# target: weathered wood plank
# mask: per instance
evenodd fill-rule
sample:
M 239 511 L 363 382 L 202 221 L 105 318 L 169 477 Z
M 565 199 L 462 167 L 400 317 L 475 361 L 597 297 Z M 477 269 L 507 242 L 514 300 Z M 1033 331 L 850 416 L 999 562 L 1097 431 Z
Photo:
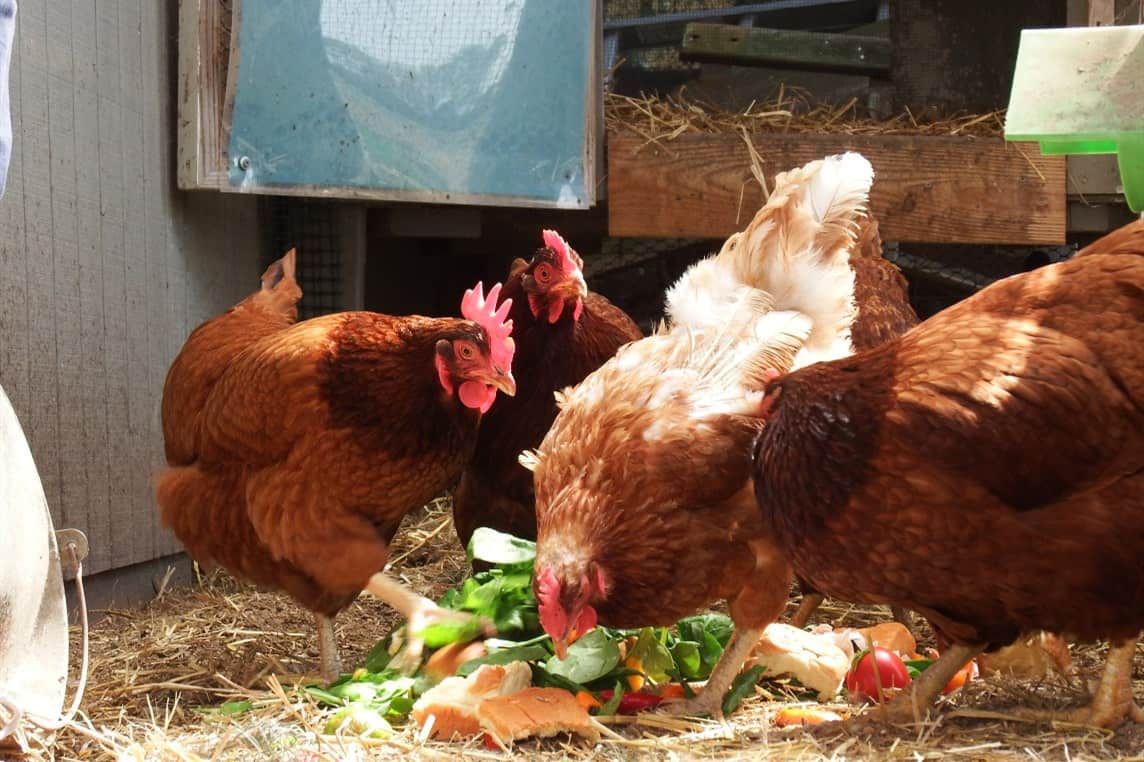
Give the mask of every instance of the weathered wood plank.
M 769 65 L 806 69 L 849 72 L 886 76 L 889 72 L 891 49 L 889 40 L 884 37 L 847 34 L 743 27 L 725 24 L 691 23 L 686 27 L 680 55 L 683 59 L 752 65 Z
M 80 305 L 77 317 L 81 328 L 81 393 L 84 451 L 82 461 L 87 483 L 86 507 L 73 522 L 87 532 L 90 547 L 105 556 L 102 560 L 108 567 L 113 563 L 114 545 L 111 538 L 109 514 L 110 494 L 108 453 L 107 388 L 105 368 L 103 262 L 100 241 L 100 203 L 98 59 L 96 35 L 96 0 L 75 0 L 73 6 L 73 89 L 75 104 L 77 223 Z
M 165 464 L 161 438 L 155 430 L 166 371 L 173 356 L 168 354 L 167 339 L 174 332 L 169 315 L 168 267 L 169 263 L 169 219 L 165 206 L 170 185 L 169 153 L 163 150 L 172 142 L 160 116 L 170 112 L 169 89 L 158 84 L 167 81 L 167 57 L 160 47 L 163 43 L 161 5 L 153 3 L 141 3 L 141 70 L 155 72 L 155 78 L 145 90 L 145 107 L 143 113 L 143 190 L 145 202 L 144 252 L 146 267 L 146 298 L 148 331 L 147 378 L 149 425 L 144 428 L 148 445 L 141 454 L 142 463 L 148 475 Z M 159 520 L 150 524 L 152 554 L 158 556 L 175 550 L 170 533 L 161 528 Z M 149 510 L 156 515 L 148 485 L 144 485 L 141 511 Z
M 64 526 L 73 526 L 88 514 L 88 498 L 84 428 L 81 321 L 75 318 L 81 312 L 77 223 L 75 109 L 73 64 L 72 6 L 68 4 L 48 4 L 47 11 L 49 78 L 48 82 L 49 116 L 48 141 L 51 159 L 49 170 L 52 212 L 52 256 L 54 303 L 55 313 L 52 320 L 57 358 L 58 403 L 57 408 L 59 437 L 58 448 L 61 474 L 58 512 Z M 97 563 L 109 561 L 109 548 L 94 547 L 91 557 Z
M 0 204 L 0 378 L 25 427 L 57 524 L 74 525 L 88 533 L 93 552 L 85 568 L 92 573 L 145 561 L 179 547 L 160 527 L 149 484 L 153 466 L 162 459 L 157 402 L 168 363 L 189 332 L 188 314 L 205 317 L 227 308 L 257 284 L 260 241 L 253 197 L 194 196 L 173 193 L 171 76 L 176 10 L 174 4 L 121 0 L 21 0 L 11 78 L 14 142 L 6 193 Z M 210 273 L 188 289 L 189 273 Z
M 28 294 L 29 404 L 22 421 L 41 479 L 54 521 L 61 521 L 58 400 L 58 388 L 55 331 L 55 302 L 53 270 L 51 196 L 49 132 L 49 81 L 47 47 L 47 23 L 45 7 L 20 5 L 20 26 L 15 43 L 20 51 L 19 94 L 18 108 L 21 112 L 21 133 L 17 139 L 24 142 L 23 167 L 25 214 L 25 251 L 28 269 Z
M 154 94 L 150 87 L 132 86 L 131 82 L 142 82 L 141 21 L 141 5 L 134 0 L 119 0 L 119 34 L 122 120 L 121 131 L 124 153 L 132 158 L 124 163 L 125 260 L 128 392 L 128 424 L 132 450 L 129 504 L 132 515 L 139 517 L 151 506 L 151 496 L 148 484 L 150 458 L 156 443 L 153 437 L 153 419 L 158 406 L 153 394 L 149 374 L 149 332 L 147 264 L 150 255 L 146 240 L 146 197 L 144 179 L 150 168 L 145 164 L 144 123 L 145 96 Z M 154 557 L 154 536 L 149 532 L 136 531 L 133 538 L 133 552 L 140 557 Z
M 1087 18 L 1088 26 L 1109 26 L 1115 24 L 1115 5 L 1114 0 L 1087 0 Z
M 1035 145 L 1007 144 L 1000 139 L 908 136 L 858 136 L 811 134 L 771 134 L 752 137 L 768 177 L 814 159 L 847 150 L 858 150 L 870 160 L 877 172 L 870 202 L 886 240 L 959 243 L 1052 244 L 1064 241 L 1066 216 L 1065 163 L 1063 157 L 1041 157 Z M 636 135 L 609 133 L 608 191 L 609 233 L 614 236 L 723 238 L 745 226 L 765 199 L 751 172 L 751 162 L 742 136 L 731 134 L 692 134 L 661 144 L 651 144 Z
M 116 564 L 137 560 L 135 539 L 142 517 L 135 514 L 131 506 L 135 451 L 130 425 L 126 276 L 126 238 L 124 166 L 127 162 L 123 133 L 122 87 L 139 84 L 121 81 L 120 20 L 120 2 L 96 2 L 97 18 L 97 75 L 99 98 L 98 146 L 101 209 L 100 236 L 103 268 L 105 367 L 108 432 L 109 496 L 107 530 Z

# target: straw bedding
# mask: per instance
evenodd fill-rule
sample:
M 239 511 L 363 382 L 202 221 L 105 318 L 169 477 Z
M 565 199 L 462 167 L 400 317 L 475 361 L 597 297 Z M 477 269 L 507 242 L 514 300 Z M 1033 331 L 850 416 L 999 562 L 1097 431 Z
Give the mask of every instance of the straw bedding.
M 211 575 L 188 589 L 167 590 L 143 609 L 110 612 L 92 628 L 92 670 L 81 719 L 86 730 L 62 729 L 44 759 L 235 760 L 476 759 L 505 758 L 477 743 L 421 742 L 415 727 L 405 726 L 386 741 L 320 735 L 328 713 L 295 688 L 313 677 L 318 662 L 311 616 L 280 594 L 259 592 L 224 575 Z M 944 705 L 937 720 L 914 727 L 822 726 L 812 732 L 773 727 L 772 715 L 797 697 L 782 681 L 764 682 L 727 723 L 685 720 L 652 714 L 606 720 L 623 740 L 605 739 L 595 748 L 559 739 L 518 745 L 516 754 L 543 760 L 742 759 L 1064 759 L 1144 759 L 1144 728 L 1131 725 L 1113 733 L 1082 727 L 1019 722 L 996 715 L 1014 706 L 1059 708 L 1082 701 L 1080 679 L 1017 683 L 994 678 L 975 681 Z M 468 568 L 453 533 L 447 499 L 409 517 L 394 545 L 392 571 L 419 590 L 435 596 L 462 580 Z M 344 667 L 357 665 L 394 619 L 382 603 L 364 596 L 337 618 Z M 887 619 L 885 610 L 827 602 L 816 618 L 837 624 L 862 625 Z M 1073 647 L 1073 657 L 1083 676 L 1094 677 L 1104 652 L 1102 646 Z M 227 702 L 250 701 L 253 708 L 232 717 L 219 711 Z M 1144 675 L 1137 668 L 1137 696 L 1144 695 Z

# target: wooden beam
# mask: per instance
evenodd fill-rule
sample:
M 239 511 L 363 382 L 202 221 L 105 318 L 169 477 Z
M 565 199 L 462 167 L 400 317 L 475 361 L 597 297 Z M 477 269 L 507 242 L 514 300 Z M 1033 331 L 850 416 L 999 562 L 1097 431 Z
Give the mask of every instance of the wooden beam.
M 1006 143 L 1002 139 L 913 136 L 861 136 L 810 134 L 766 134 L 753 136 L 753 145 L 761 158 L 769 186 L 775 173 L 845 150 L 858 150 L 872 162 L 876 175 L 870 203 L 886 240 L 957 243 L 1054 244 L 1064 242 L 1066 219 L 1066 162 L 1062 156 L 1041 156 L 1036 144 Z M 741 134 L 689 134 L 661 144 L 628 133 L 610 132 L 608 159 L 609 234 L 613 236 L 723 238 L 745 227 L 765 200 L 762 190 L 752 176 L 751 161 Z
M 1115 4 L 1114 0 L 1087 0 L 1087 22 L 1088 26 L 1110 26 L 1115 24 Z
M 681 53 L 682 59 L 753 65 L 768 65 L 810 69 L 888 75 L 890 68 L 890 43 L 886 37 L 741 27 L 735 25 L 692 23 L 686 26 Z

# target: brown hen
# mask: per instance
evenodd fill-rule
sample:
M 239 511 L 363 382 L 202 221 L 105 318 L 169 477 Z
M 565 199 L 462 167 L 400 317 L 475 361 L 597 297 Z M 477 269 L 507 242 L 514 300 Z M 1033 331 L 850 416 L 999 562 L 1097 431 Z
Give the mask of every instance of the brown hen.
M 554 392 L 575 384 L 615 354 L 619 346 L 643 336 L 636 323 L 604 297 L 588 290 L 582 274 L 583 262 L 577 253 L 553 230 L 543 231 L 544 244 L 529 261 L 515 260 L 501 295 L 512 300 L 511 318 L 516 349 L 514 364 L 519 381 L 515 397 L 498 402 L 482 419 L 475 456 L 465 470 L 453 499 L 454 524 L 462 546 L 467 546 L 474 530 L 481 525 L 531 540 L 537 536 L 532 474 L 518 463 L 520 452 L 538 446 L 558 412 Z
M 1131 697 L 1131 659 L 1144 620 L 1144 283 L 1144 222 L 1136 222 L 1092 244 L 1071 260 L 1001 280 L 931 318 L 898 339 L 855 356 L 798 370 L 768 385 L 769 421 L 758 443 L 755 485 L 762 517 L 797 573 L 823 592 L 850 601 L 903 605 L 922 614 L 952 647 L 891 707 L 890 718 L 910 719 L 932 701 L 953 672 L 980 651 L 1006 645 L 1028 631 L 1042 629 L 1088 640 L 1109 638 L 1114 645 L 1093 704 L 1071 718 L 1112 728 L 1129 715 L 1142 718 Z
M 258 584 L 285 591 L 317 616 L 323 678 L 332 680 L 339 671 L 331 618 L 365 588 L 395 607 L 409 622 L 410 640 L 403 656 L 408 667 L 419 659 L 421 642 L 414 633 L 435 619 L 456 617 L 380 573 L 388 558 L 388 544 L 405 514 L 432 499 L 456 480 L 475 447 L 480 415 L 491 406 L 498 390 L 513 394 L 511 323 L 503 323 L 511 304 L 495 309 L 498 286 L 490 291 L 487 305 L 479 284 L 463 301 L 464 319 L 390 316 L 362 311 L 332 314 L 266 331 L 267 321 L 255 310 L 236 309 L 197 329 L 173 364 L 164 393 L 164 427 L 171 452 L 190 444 L 189 457 L 174 461 L 157 478 L 156 497 L 164 519 L 198 562 L 215 563 Z M 289 268 L 283 267 L 283 289 L 296 289 Z M 253 327 L 242 319 L 248 315 L 259 324 Z M 193 389 L 196 379 L 209 388 Z
M 161 416 L 166 458 L 169 465 L 186 465 L 195 459 L 198 420 L 209 393 L 234 358 L 257 340 L 296 322 L 302 292 L 295 279 L 295 250 L 291 250 L 267 268 L 261 278 L 261 288 L 224 313 L 203 323 L 193 331 L 168 370 L 162 399 Z
M 904 333 L 920 321 L 909 301 L 908 285 L 900 270 L 892 263 L 884 258 L 878 224 L 872 217 L 861 220 L 857 237 L 849 263 L 854 275 L 854 290 L 857 313 L 851 328 L 851 340 L 855 351 L 863 351 L 877 346 Z M 799 607 L 789 620 L 793 626 L 804 627 L 825 598 L 803 579 L 798 579 L 802 597 Z M 895 619 L 913 629 L 909 612 L 895 605 L 892 612 Z
M 693 265 L 667 295 L 670 324 L 650 337 L 630 343 L 566 395 L 555 422 L 533 458 L 538 526 L 535 586 L 542 624 L 561 654 L 571 639 L 597 622 L 616 627 L 669 625 L 723 597 L 728 600 L 736 632 L 698 700 L 675 707 L 676 711 L 719 715 L 723 696 L 763 629 L 784 609 L 792 577 L 786 562 L 773 549 L 752 500 L 750 449 L 761 428 L 761 391 L 770 368 L 788 368 L 851 353 L 848 333 L 854 317 L 854 275 L 848 263 L 857 223 L 862 216 L 873 173 L 864 157 L 846 153 L 779 175 L 769 200 L 745 231 L 730 237 L 719 254 Z

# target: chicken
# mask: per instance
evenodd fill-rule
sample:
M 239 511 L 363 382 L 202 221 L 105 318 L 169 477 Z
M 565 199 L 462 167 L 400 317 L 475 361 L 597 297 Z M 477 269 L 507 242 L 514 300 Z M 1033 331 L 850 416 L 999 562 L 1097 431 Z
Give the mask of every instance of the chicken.
M 1092 244 L 1070 260 L 1001 280 L 931 318 L 899 338 L 855 356 L 798 370 L 767 385 L 767 425 L 756 447 L 755 484 L 761 516 L 796 572 L 824 593 L 857 602 L 898 604 L 922 614 L 951 646 L 889 709 L 889 718 L 905 720 L 926 709 L 952 674 L 977 653 L 1001 647 L 1034 630 L 1064 633 L 1082 640 L 1111 639 L 1112 649 L 1092 705 L 1072 714 L 1073 720 L 1114 728 L 1128 716 L 1143 719 L 1130 693 L 1132 656 L 1144 622 L 1144 277 L 1144 222 L 1136 222 Z
M 481 284 L 466 293 L 461 307 L 465 319 L 391 316 L 361 311 L 332 314 L 292 324 L 292 304 L 278 292 L 296 300 L 292 257 L 281 262 L 281 281 L 244 301 L 240 306 L 196 329 L 174 362 L 164 388 L 163 421 L 170 467 L 157 476 L 155 492 L 163 519 L 198 562 L 217 564 L 260 585 L 283 590 L 317 616 L 322 678 L 333 680 L 339 671 L 332 618 L 364 589 L 387 601 L 407 619 L 412 634 L 434 621 L 456 617 L 382 574 L 390 541 L 403 517 L 454 483 L 475 448 L 479 418 L 492 406 L 497 390 L 514 393 L 511 365 L 513 350 L 507 300 L 496 309 L 499 284 L 485 298 Z M 403 667 L 418 662 L 423 643 L 414 635 L 402 655 Z M 256 306 L 272 301 L 278 314 L 272 319 Z
M 854 276 L 854 290 L 857 313 L 851 328 L 851 339 L 855 352 L 870 349 L 900 335 L 919 322 L 918 316 L 910 304 L 906 280 L 897 267 L 883 257 L 881 240 L 877 222 L 872 217 L 861 221 L 850 263 Z M 793 626 L 802 627 L 806 625 L 814 611 L 821 605 L 824 596 L 800 578 L 798 582 L 802 593 L 800 605 L 790 621 Z M 909 612 L 895 605 L 892 611 L 894 618 L 913 630 Z
M 783 611 L 792 579 L 789 568 L 765 534 L 750 484 L 751 444 L 760 432 L 761 391 L 771 370 L 850 354 L 849 328 L 854 318 L 854 277 L 848 257 L 874 174 L 868 161 L 851 152 L 776 176 L 774 192 L 747 229 L 729 238 L 718 254 L 693 265 L 667 294 L 669 326 L 628 345 L 562 398 L 561 411 L 537 451 L 523 459 L 534 468 L 538 530 L 534 585 L 542 625 L 562 655 L 572 638 L 599 622 L 614 627 L 668 625 L 718 599 L 728 598 L 736 632 L 698 699 L 675 707 L 675 711 L 719 715 L 724 694 L 767 625 Z
M 588 291 L 582 273 L 582 258 L 553 230 L 544 230 L 543 245 L 529 261 L 515 260 L 501 295 L 514 301 L 510 316 L 516 349 L 514 361 L 520 381 L 515 397 L 499 402 L 482 420 L 476 452 L 453 496 L 453 517 L 458 537 L 465 547 L 477 526 L 486 526 L 523 538 L 535 539 L 536 527 L 532 474 L 520 465 L 517 458 L 522 451 L 537 447 L 557 414 L 554 392 L 577 383 L 615 354 L 618 347 L 643 335 L 630 317 L 602 296 Z
M 166 460 L 169 465 L 188 465 L 195 460 L 198 417 L 212 388 L 234 358 L 255 341 L 297 322 L 297 304 L 303 294 L 295 279 L 295 250 L 291 249 L 288 253 L 268 267 L 262 276 L 260 289 L 223 314 L 205 322 L 193 331 L 168 371 L 162 400 L 161 415 Z

